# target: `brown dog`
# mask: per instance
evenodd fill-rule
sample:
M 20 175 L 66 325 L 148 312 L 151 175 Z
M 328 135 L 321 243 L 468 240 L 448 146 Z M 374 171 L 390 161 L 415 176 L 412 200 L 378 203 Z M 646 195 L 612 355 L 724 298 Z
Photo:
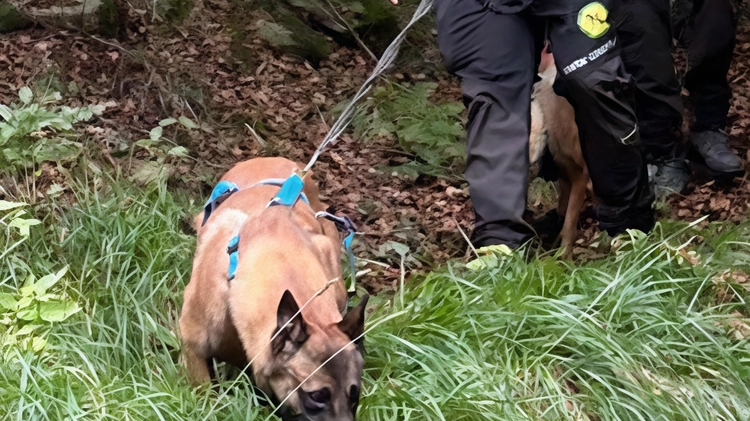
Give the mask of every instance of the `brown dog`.
M 341 246 L 340 235 L 331 221 L 315 218 L 315 212 L 326 210 L 318 198 L 318 191 L 309 174 L 304 177 L 304 192 L 310 205 L 300 200 L 293 206 L 266 206 L 279 191 L 279 186 L 257 184 L 267 178 L 285 179 L 301 168 L 293 162 L 282 158 L 257 158 L 237 164 L 221 178 L 235 183 L 240 190 L 230 195 L 211 214 L 202 227 L 203 213 L 196 218 L 198 241 L 191 279 L 185 290 L 180 326 L 188 375 L 196 383 L 210 381 L 211 358 L 217 358 L 244 369 L 249 363 L 257 386 L 278 403 L 286 400 L 281 410 L 283 419 L 336 420 L 354 420 L 359 397 L 363 360 L 358 338 L 363 333 L 364 313 L 367 297 L 341 318 L 348 300 L 340 263 Z M 227 244 L 239 235 L 236 270 L 231 281 L 228 275 L 230 263 Z M 300 315 L 293 317 L 308 300 Z
M 530 155 L 532 161 L 537 161 L 544 149 L 544 141 L 548 145 L 558 170 L 560 192 L 557 210 L 558 217 L 564 220 L 563 227 L 558 238 L 563 249 L 563 258 L 572 257 L 572 247 L 578 236 L 578 222 L 587 191 L 591 190 L 588 170 L 583 157 L 573 108 L 566 99 L 555 94 L 553 86 L 557 73 L 552 54 L 544 51 L 539 68 L 539 73 L 542 80 L 535 85 L 532 106 L 532 133 L 530 141 Z

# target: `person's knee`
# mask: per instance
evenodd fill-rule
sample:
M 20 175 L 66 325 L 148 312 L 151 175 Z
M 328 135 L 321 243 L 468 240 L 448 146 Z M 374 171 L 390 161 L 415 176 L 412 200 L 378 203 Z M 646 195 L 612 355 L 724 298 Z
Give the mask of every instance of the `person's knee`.
M 573 72 L 564 76 L 561 81 L 567 96 L 576 109 L 578 121 L 600 126 L 608 133 L 624 144 L 632 144 L 637 138 L 637 118 L 635 113 L 634 84 L 631 76 L 626 73 L 620 59 L 616 58 L 606 61 L 602 61 L 596 68 L 590 69 L 586 72 Z

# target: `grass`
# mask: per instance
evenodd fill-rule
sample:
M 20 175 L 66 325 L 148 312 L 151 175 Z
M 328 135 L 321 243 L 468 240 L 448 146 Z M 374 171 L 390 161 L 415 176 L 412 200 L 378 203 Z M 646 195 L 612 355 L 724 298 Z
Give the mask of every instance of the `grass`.
M 739 282 L 750 269 L 750 222 L 738 226 L 713 224 L 703 229 L 667 222 L 648 236 L 623 237 L 608 258 L 579 266 L 549 258 L 538 259 L 518 254 L 502 260 L 494 269 L 473 272 L 459 262 L 411 280 L 394 297 L 377 297 L 375 312 L 369 316 L 363 395 L 358 419 L 369 420 L 746 420 L 750 418 L 750 342 L 742 325 L 750 325 L 749 284 Z M 82 309 L 61 322 L 42 322 L 46 346 L 40 351 L 8 339 L 8 329 L 0 346 L 0 415 L 1 420 L 267 420 L 270 410 L 260 405 L 247 378 L 224 380 L 212 388 L 191 389 L 180 370 L 176 322 L 196 240 L 183 228 L 198 199 L 167 189 L 162 183 L 139 189 L 124 181 L 94 180 L 78 184 L 75 206 L 49 200 L 26 210 L 43 223 L 31 227 L 27 240 L 0 221 L 0 244 L 21 244 L 0 258 L 0 293 L 14 294 L 33 273 L 36 278 L 68 268 L 68 272 L 49 292 L 73 301 Z
M 750 227 L 745 225 L 717 235 L 694 250 L 708 261 L 693 267 L 675 248 L 689 232 L 669 236 L 663 231 L 625 241 L 611 258 L 577 267 L 547 259 L 525 262 L 522 255 L 505 260 L 498 268 L 482 273 L 468 273 L 457 268 L 430 274 L 404 293 L 404 301 L 396 300 L 392 311 L 403 311 L 407 316 L 379 327 L 367 337 L 373 347 L 366 362 L 370 385 L 364 401 L 368 420 L 404 419 L 563 420 L 746 420 L 750 414 L 750 346 L 746 334 L 735 337 L 729 326 L 736 310 L 748 315 L 750 293 L 742 287 L 714 284 L 713 277 L 728 268 L 747 270 Z M 735 299 L 730 302 L 717 302 L 717 288 L 734 288 Z

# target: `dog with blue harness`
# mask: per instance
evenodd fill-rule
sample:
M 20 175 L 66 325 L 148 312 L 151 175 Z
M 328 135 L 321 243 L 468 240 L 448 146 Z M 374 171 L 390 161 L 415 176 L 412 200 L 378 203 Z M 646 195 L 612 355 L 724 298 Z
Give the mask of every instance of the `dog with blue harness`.
M 351 243 L 356 228 L 349 218 L 330 214 L 319 200 L 317 187 L 309 173 L 303 174 L 298 164 L 283 158 L 257 158 L 238 164 L 223 176 L 196 221 L 198 240 L 191 279 L 185 290 L 180 323 L 184 358 L 189 378 L 195 383 L 210 382 L 213 358 L 243 368 L 250 367 L 255 384 L 279 406 L 277 413 L 285 420 L 354 420 L 359 399 L 363 360 L 361 347 L 364 330 L 364 312 L 368 296 L 364 297 L 357 306 L 347 311 L 347 304 L 354 289 L 354 267 Z M 342 235 L 344 231 L 343 245 L 350 255 L 351 277 L 344 281 L 341 265 Z

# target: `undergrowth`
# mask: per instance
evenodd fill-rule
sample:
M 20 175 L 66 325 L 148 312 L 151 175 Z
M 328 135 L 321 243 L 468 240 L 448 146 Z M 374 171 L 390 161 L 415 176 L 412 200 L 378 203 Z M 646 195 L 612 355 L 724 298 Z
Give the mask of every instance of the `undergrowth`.
M 44 92 L 36 97 L 30 88 L 24 87 L 19 90 L 19 102 L 8 106 L 0 104 L 0 169 L 21 169 L 28 168 L 48 160 L 63 162 L 75 159 L 80 154 L 81 143 L 74 140 L 77 136 L 71 132 L 74 124 L 91 119 L 96 114 L 102 113 L 104 106 L 89 106 L 77 108 L 55 105 L 62 99 L 59 92 Z
M 459 103 L 445 102 L 436 104 L 431 97 L 437 85 L 433 83 L 420 83 L 413 85 L 389 84 L 375 88 L 372 94 L 358 108 L 352 123 L 357 137 L 365 141 L 371 141 L 382 137 L 397 141 L 401 149 L 412 157 L 406 163 L 389 168 L 415 178 L 420 174 L 455 177 L 462 171 L 465 154 L 464 131 L 462 121 L 463 105 Z
M 376 297 L 367 321 L 365 369 L 359 419 L 369 420 L 750 420 L 750 224 L 716 223 L 703 227 L 665 221 L 647 235 L 634 231 L 614 239 L 609 257 L 578 265 L 524 251 L 498 258 L 488 269 L 456 262 L 434 272 L 410 279 L 393 297 Z M 222 369 L 217 384 L 192 389 L 181 370 L 177 320 L 196 242 L 187 225 L 200 197 L 168 190 L 164 176 L 136 185 L 137 177 L 108 177 L 83 161 L 70 172 L 73 197 L 50 195 L 42 199 L 19 196 L 0 201 L 0 379 L 0 420 L 243 420 L 272 418 L 245 375 Z M 393 101 L 371 102 L 374 111 L 367 129 L 386 124 L 406 140 L 431 117 L 444 119 L 439 133 L 449 132 L 456 109 L 438 107 L 419 117 L 405 106 L 428 97 L 430 86 L 418 86 Z M 179 123 L 188 130 L 195 125 L 189 119 L 166 119 L 138 144 L 161 162 L 185 152 L 162 142 L 163 128 Z M 26 90 L 10 121 L 32 103 Z M 423 149 L 406 144 L 427 163 L 434 144 Z M 28 135 L 31 123 L 5 129 Z M 403 258 L 409 250 L 397 242 L 391 248 Z M 46 113 L 39 107 L 25 121 Z
M 714 225 L 702 232 L 669 224 L 646 236 L 636 232 L 623 239 L 611 257 L 578 267 L 548 258 L 527 262 L 521 254 L 504 259 L 497 268 L 482 272 L 469 272 L 457 266 L 427 275 L 393 300 L 393 308 L 382 308 L 372 320 L 402 313 L 368 333 L 367 386 L 363 401 L 365 420 L 435 420 L 439 419 L 512 420 L 747 420 L 750 415 L 750 304 L 750 288 L 746 275 L 750 258 L 750 226 Z M 701 237 L 706 241 L 700 245 L 694 243 Z
M 746 420 L 750 413 L 750 361 L 748 288 L 750 225 L 713 224 L 702 230 L 669 223 L 648 236 L 621 237 L 609 258 L 579 266 L 549 258 L 529 259 L 520 254 L 504 258 L 491 270 L 470 271 L 460 262 L 408 282 L 394 297 L 378 297 L 375 313 L 369 315 L 360 420 L 428 420 L 451 419 L 488 420 Z M 16 245 L 0 257 L 0 294 L 21 295 L 31 276 L 60 275 L 43 294 L 74 304 L 64 316 L 35 322 L 45 342 L 40 348 L 7 339 L 14 331 L 13 318 L 5 318 L 0 374 L 0 418 L 22 420 L 103 419 L 226 420 L 266 419 L 270 411 L 259 404 L 248 379 L 223 380 L 213 388 L 190 388 L 181 371 L 176 323 L 196 241 L 181 228 L 194 204 L 182 195 L 173 195 L 159 182 L 140 189 L 125 181 L 89 180 L 96 190 L 78 184 L 75 206 L 62 206 L 51 200 L 37 206 L 0 210 L 4 222 L 0 243 Z M 29 237 L 7 224 L 9 214 L 23 208 L 42 222 L 28 225 Z

